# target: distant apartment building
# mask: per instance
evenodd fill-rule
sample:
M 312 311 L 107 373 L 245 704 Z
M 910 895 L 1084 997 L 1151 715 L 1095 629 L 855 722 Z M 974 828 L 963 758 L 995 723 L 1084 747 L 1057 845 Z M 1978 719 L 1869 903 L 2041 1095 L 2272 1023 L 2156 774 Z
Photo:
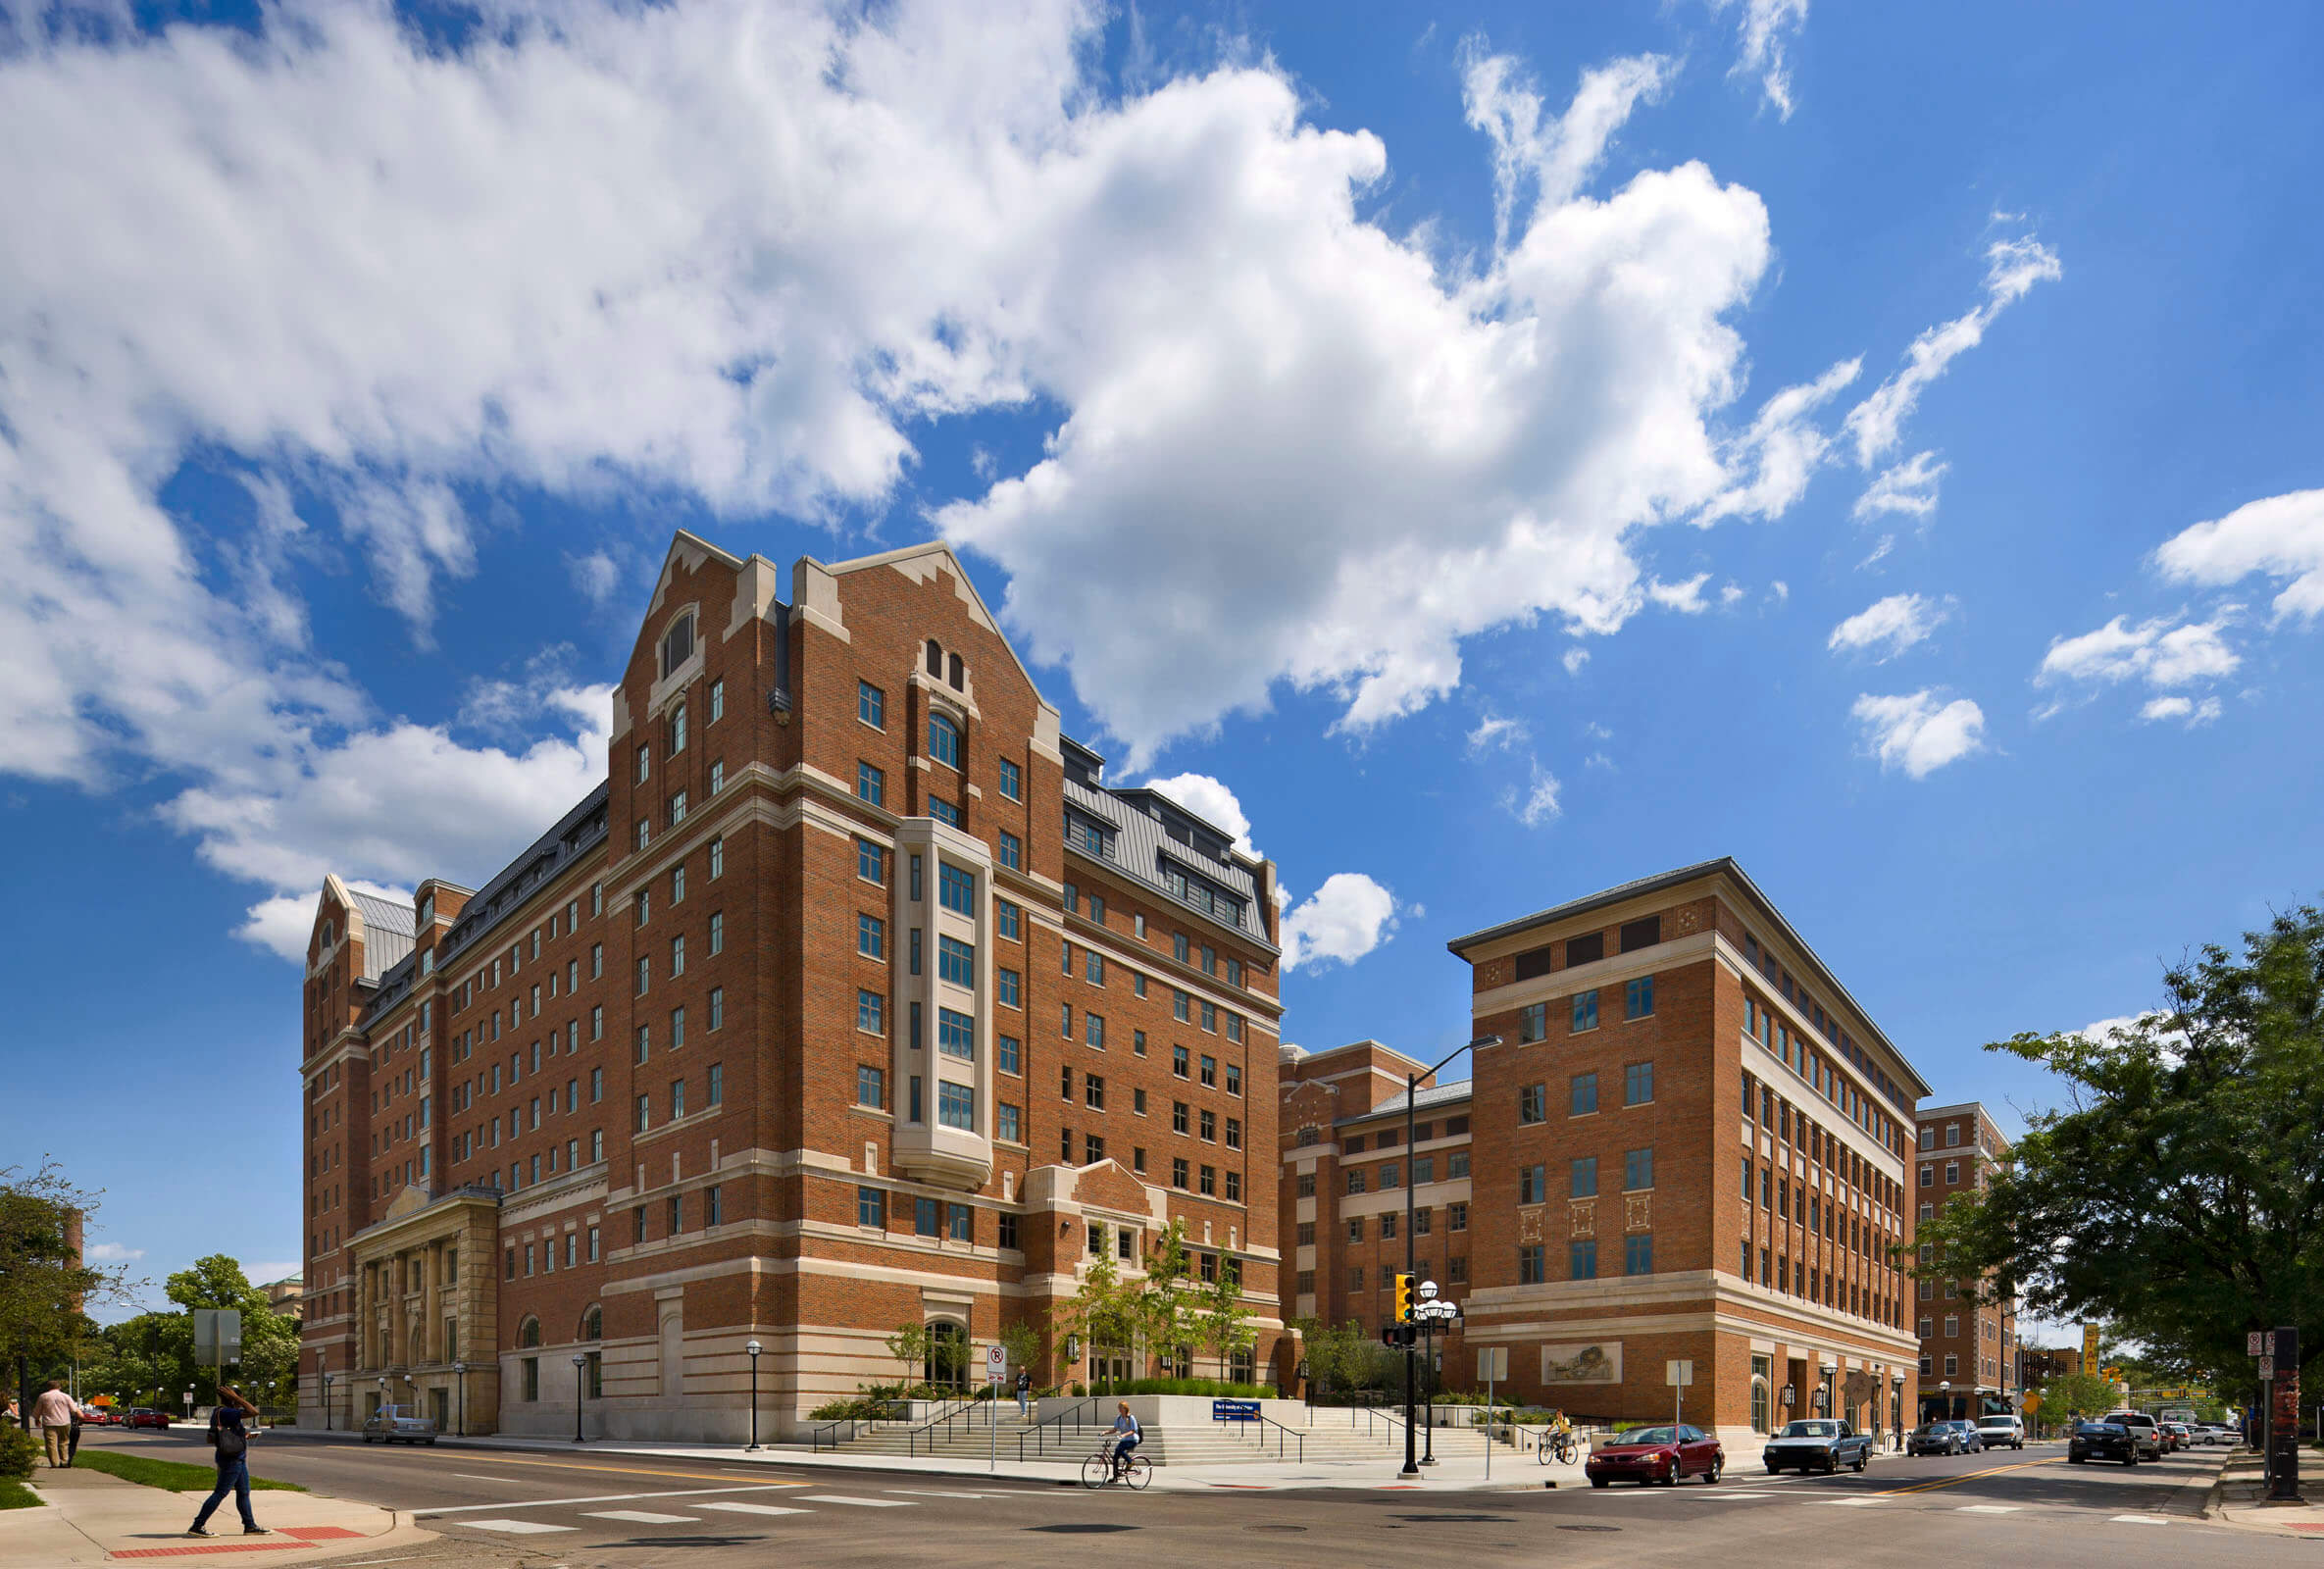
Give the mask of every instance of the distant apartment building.
M 1227 1374 L 1270 1362 L 1277 1334 L 1278 915 L 1274 865 L 1234 848 L 1233 835 L 1154 791 L 1107 784 L 1102 757 L 1067 736 L 957 560 L 935 543 L 834 565 L 802 559 L 788 574 L 679 533 L 612 699 L 609 776 L 477 890 L 432 878 L 399 901 L 326 880 L 303 983 L 306 1245 L 302 1420 L 347 1422 L 382 1400 L 412 1403 L 466 1431 L 570 1432 L 643 1438 L 736 1440 L 748 1430 L 754 1370 L 763 1433 L 791 1432 L 814 1406 L 869 1383 L 956 1376 L 1010 1324 L 1040 1321 L 1101 1255 L 1135 1275 L 1159 1231 L 1179 1221 L 1200 1278 L 1238 1279 L 1260 1340 Z M 885 1342 L 905 1324 L 927 1326 L 937 1352 L 902 1368 Z M 1033 1371 L 1045 1384 L 1095 1372 L 1052 1341 Z
M 2015 1410 L 2024 1392 L 2023 1372 L 2017 1365 L 2015 1300 L 1980 1304 L 1972 1279 L 1917 1282 L 1914 1302 L 1922 1420 L 1971 1419 L 1989 1412 Z M 2007 1143 L 1983 1104 L 1975 1101 L 1919 1110 L 1912 1165 L 1915 1223 L 1936 1219 L 1955 1196 L 1983 1189 L 2008 1153 Z M 1931 1262 L 1928 1244 L 1918 1244 L 1920 1262 Z

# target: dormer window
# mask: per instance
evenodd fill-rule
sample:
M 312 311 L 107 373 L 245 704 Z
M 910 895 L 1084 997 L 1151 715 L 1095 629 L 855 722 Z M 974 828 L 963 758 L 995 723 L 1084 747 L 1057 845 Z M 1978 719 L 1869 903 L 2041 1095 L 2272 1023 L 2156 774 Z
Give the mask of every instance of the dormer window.
M 680 616 L 666 632 L 663 641 L 663 676 L 668 677 L 690 657 L 694 649 L 694 616 L 690 611 Z

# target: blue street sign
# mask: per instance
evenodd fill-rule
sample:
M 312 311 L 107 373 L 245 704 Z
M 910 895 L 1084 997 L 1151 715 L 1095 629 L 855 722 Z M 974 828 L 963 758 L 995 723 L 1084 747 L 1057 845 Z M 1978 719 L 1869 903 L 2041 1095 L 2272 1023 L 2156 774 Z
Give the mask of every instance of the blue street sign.
M 1213 1399 L 1213 1421 L 1253 1421 L 1260 1419 L 1260 1402 L 1254 1399 Z

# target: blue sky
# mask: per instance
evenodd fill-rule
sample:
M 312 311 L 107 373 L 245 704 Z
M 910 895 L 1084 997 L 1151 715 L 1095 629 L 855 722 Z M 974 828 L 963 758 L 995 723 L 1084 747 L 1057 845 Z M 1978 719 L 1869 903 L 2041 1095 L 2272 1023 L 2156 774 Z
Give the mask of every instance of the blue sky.
M 294 965 L 323 869 L 395 887 L 434 873 L 477 884 L 583 789 L 603 756 L 604 697 L 673 528 L 786 562 L 950 536 L 1081 736 L 1247 832 L 1295 894 L 1288 1037 L 1315 1047 L 1366 1036 L 1432 1055 L 1465 1038 L 1465 984 L 1447 936 L 1649 871 L 1734 853 L 1945 1096 L 2039 1105 L 2046 1086 L 1977 1050 L 2013 1031 L 2077 1028 L 2152 1004 L 2160 964 L 2318 891 L 2324 477 L 2315 432 L 2324 114 L 2307 79 L 2324 25 L 2308 7 L 1812 7 L 1804 0 L 1541 7 L 880 7 L 871 23 L 814 8 L 494 9 L 495 25 L 351 7 L 122 27 L 108 13 L 0 11 L 0 826 L 8 835 L 5 1162 L 55 1152 L 107 1195 L 98 1239 L 156 1279 L 203 1251 L 289 1269 L 300 1234 Z

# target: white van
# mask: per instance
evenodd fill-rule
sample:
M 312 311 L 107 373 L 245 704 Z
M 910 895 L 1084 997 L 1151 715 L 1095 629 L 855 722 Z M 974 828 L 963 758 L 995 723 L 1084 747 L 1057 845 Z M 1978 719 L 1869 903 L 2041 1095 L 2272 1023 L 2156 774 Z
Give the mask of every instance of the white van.
M 2022 1450 L 2025 1441 L 2025 1428 L 2022 1419 L 2013 1414 L 1996 1413 L 1977 1418 L 1976 1427 L 1982 1445 L 1988 1450 L 2004 1446 Z

